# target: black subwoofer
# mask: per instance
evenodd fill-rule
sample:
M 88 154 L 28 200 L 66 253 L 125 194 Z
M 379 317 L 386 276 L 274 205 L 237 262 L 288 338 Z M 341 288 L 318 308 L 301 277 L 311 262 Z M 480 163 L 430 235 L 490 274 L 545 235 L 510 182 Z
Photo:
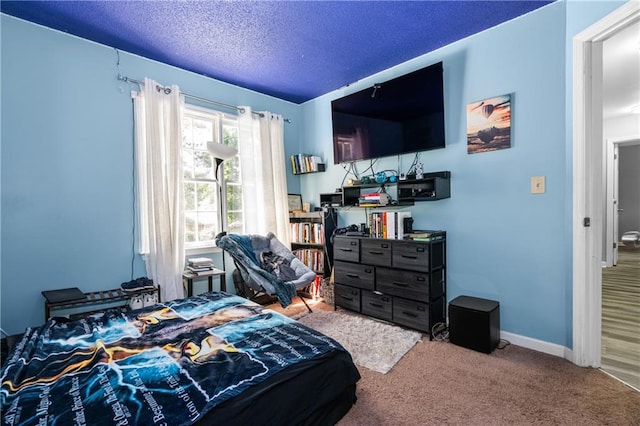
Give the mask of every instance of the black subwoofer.
M 499 302 L 490 300 L 467 296 L 458 296 L 449 303 L 449 341 L 457 345 L 481 352 L 488 353 L 492 352 L 498 345 L 500 338 L 500 325 Z

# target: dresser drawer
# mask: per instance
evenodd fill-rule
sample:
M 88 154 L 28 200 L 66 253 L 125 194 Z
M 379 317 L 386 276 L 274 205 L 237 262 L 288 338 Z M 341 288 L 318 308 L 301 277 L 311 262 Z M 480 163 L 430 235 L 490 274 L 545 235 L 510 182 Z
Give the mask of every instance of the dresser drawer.
M 380 267 L 376 269 L 376 290 L 383 293 L 420 301 L 425 302 L 441 297 L 444 293 L 444 269 L 435 270 L 432 274 L 402 270 L 397 270 Z
M 360 289 L 355 288 L 336 284 L 334 288 L 334 293 L 335 305 L 339 306 L 355 311 L 360 312 L 361 304 L 361 293 Z
M 394 298 L 393 305 L 393 322 L 400 324 L 422 331 L 431 333 L 429 317 L 430 311 L 428 303 L 422 303 L 398 298 Z
M 357 264 L 339 261 L 334 261 L 334 278 L 336 284 L 342 284 L 369 290 L 374 290 L 375 276 L 375 270 L 373 266 L 367 265 Z
M 339 237 L 334 238 L 334 260 L 342 260 L 354 262 L 359 262 L 360 258 L 359 256 L 360 250 L 360 240 L 357 238 Z
M 430 303 L 423 303 L 395 297 L 393 299 L 393 322 L 407 326 L 431 334 L 431 328 L 436 324 L 440 322 L 445 322 L 445 301 L 444 297 Z
M 387 295 L 379 295 L 373 292 L 363 291 L 362 294 L 362 313 L 378 318 L 390 321 L 392 320 L 392 297 Z
M 375 239 L 363 239 L 361 242 L 361 262 L 374 265 L 391 267 L 391 242 L 387 240 Z
M 395 242 L 393 248 L 392 264 L 394 268 L 408 269 L 417 271 L 428 272 L 430 267 L 429 245 L 412 242 Z

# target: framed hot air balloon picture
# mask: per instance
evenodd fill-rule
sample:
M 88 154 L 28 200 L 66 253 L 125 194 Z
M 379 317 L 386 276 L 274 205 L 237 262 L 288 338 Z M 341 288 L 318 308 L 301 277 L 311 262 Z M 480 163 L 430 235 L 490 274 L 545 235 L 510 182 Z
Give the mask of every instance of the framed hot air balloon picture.
M 472 154 L 511 148 L 511 94 L 507 94 L 471 103 L 467 105 L 467 142 L 468 154 Z

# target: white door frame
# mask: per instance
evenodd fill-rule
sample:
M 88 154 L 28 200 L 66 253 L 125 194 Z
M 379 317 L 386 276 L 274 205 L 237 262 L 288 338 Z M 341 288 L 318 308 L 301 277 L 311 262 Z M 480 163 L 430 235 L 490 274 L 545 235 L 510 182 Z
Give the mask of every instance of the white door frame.
M 613 139 L 609 138 L 606 142 L 606 176 L 605 180 L 606 202 L 605 219 L 606 223 L 605 232 L 605 257 L 603 263 L 603 267 L 611 267 L 617 265 L 617 253 L 618 215 L 617 213 L 619 188 L 618 190 L 619 163 L 618 159 L 619 151 L 618 145 Z
M 601 271 L 604 200 L 603 181 L 602 84 L 602 42 L 640 16 L 640 1 L 629 1 L 573 38 L 573 181 L 572 185 L 573 203 L 572 221 L 573 241 L 573 330 L 572 361 L 579 366 L 599 367 L 601 359 L 601 328 L 602 278 Z M 590 226 L 584 226 L 585 217 L 590 219 Z

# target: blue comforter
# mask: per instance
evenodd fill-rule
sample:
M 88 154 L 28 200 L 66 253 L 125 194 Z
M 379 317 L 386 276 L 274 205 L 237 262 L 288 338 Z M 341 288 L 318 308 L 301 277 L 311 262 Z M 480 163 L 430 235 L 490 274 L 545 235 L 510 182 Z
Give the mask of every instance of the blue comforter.
M 185 425 L 192 424 L 218 405 L 292 365 L 332 351 L 344 351 L 342 347 L 333 340 L 286 317 L 240 297 L 219 293 L 209 293 L 189 298 L 165 303 L 126 313 L 111 311 L 76 321 L 61 323 L 51 320 L 41 327 L 30 329 L 12 351 L 3 368 L 0 391 L 2 424 L 112 425 Z

